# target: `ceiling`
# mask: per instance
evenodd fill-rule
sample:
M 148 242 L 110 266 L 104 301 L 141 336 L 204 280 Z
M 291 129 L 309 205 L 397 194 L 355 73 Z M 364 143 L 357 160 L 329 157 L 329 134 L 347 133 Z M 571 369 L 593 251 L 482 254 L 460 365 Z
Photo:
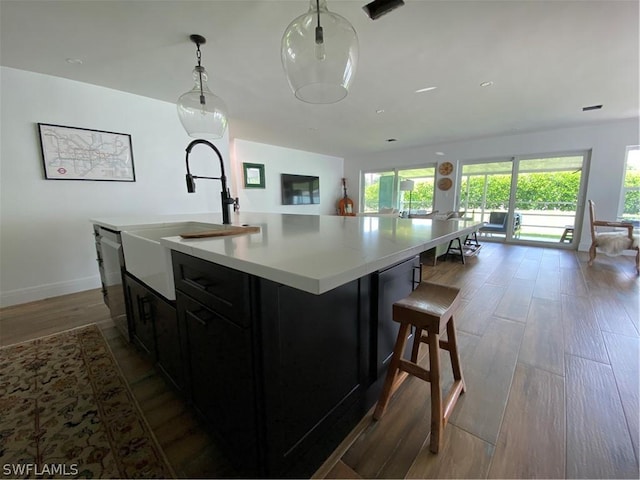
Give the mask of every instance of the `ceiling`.
M 372 22 L 361 8 L 368 0 L 327 0 L 328 9 L 348 18 L 359 36 L 360 57 L 353 85 L 347 99 L 332 105 L 308 105 L 296 99 L 289 88 L 280 61 L 280 40 L 289 22 L 308 9 L 308 0 L 109 1 L 67 0 L 0 0 L 0 65 L 62 77 L 175 103 L 178 97 L 192 87 L 191 72 L 195 63 L 195 48 L 188 37 L 195 32 L 208 38 L 202 48 L 202 62 L 209 73 L 209 88 L 226 102 L 230 115 L 230 138 L 239 138 L 344 157 L 450 141 L 637 117 L 639 113 L 639 7 L 637 1 L 596 0 L 512 1 L 406 0 L 406 5 Z M 603 109 L 583 112 L 583 107 L 602 103 Z M 438 88 L 421 94 L 414 91 L 431 85 Z M 82 64 L 67 63 L 67 59 L 81 59 Z M 490 87 L 480 87 L 482 82 L 494 82 Z

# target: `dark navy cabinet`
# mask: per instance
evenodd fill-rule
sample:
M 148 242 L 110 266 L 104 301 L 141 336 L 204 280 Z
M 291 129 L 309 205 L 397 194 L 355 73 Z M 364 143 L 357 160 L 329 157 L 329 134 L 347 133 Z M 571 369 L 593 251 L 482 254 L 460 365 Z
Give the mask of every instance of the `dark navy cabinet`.
M 392 319 L 392 307 L 394 303 L 408 296 L 415 287 L 420 275 L 420 258 L 416 256 L 388 268 L 372 274 L 372 284 L 371 307 L 372 311 L 371 352 L 371 379 L 375 381 L 386 373 L 387 367 L 393 352 L 398 331 L 400 325 Z M 411 342 L 407 342 L 407 348 L 410 349 Z
M 389 269 L 352 281 L 320 295 L 315 295 L 172 250 L 178 324 L 182 345 L 187 398 L 219 440 L 219 444 L 243 475 L 251 477 L 310 477 L 364 415 L 372 403 L 371 388 L 383 375 L 397 330 L 390 319 L 392 303 L 411 292 L 419 258 L 412 258 Z
M 185 334 L 184 344 L 186 374 L 188 378 L 187 396 L 192 405 L 207 424 L 208 428 L 217 438 L 220 447 L 244 474 L 254 476 L 259 470 L 256 419 L 257 413 L 251 329 L 239 325 L 212 308 L 178 291 L 177 296 L 177 309 L 181 327 Z
M 367 326 L 361 303 L 365 293 L 359 279 L 320 295 L 315 295 L 262 279 L 259 284 L 262 301 L 259 312 L 263 395 L 262 400 L 263 412 L 262 427 L 265 432 L 265 460 L 270 474 L 300 477 L 310 476 L 364 414 L 363 393 L 367 387 Z
M 182 390 L 184 382 L 184 371 L 181 345 L 175 306 L 169 301 L 149 288 L 132 276 L 127 273 L 124 275 L 125 295 L 130 324 L 131 340 L 137 347 L 151 358 L 174 388 Z
M 154 318 L 154 296 L 145 285 L 135 279 L 126 273 L 125 278 L 125 288 L 129 311 L 131 319 L 130 325 L 131 329 L 131 341 L 140 349 L 147 354 L 154 360 L 156 359 L 156 348 Z

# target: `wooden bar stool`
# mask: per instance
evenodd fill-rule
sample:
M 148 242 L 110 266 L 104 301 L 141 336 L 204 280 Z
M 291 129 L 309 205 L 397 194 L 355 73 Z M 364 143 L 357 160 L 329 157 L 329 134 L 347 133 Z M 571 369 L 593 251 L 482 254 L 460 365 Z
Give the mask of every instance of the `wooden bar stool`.
M 393 320 L 400 323 L 399 331 L 383 388 L 373 416 L 376 421 L 383 416 L 390 398 L 407 376 L 412 375 L 430 383 L 431 395 L 431 430 L 430 451 L 437 454 L 442 444 L 444 428 L 460 395 L 466 391 L 458 353 L 453 313 L 458 304 L 460 289 L 427 282 L 423 282 L 406 298 L 393 304 Z M 449 351 L 453 371 L 454 382 L 443 403 L 442 399 L 439 348 Z M 417 364 L 418 354 L 420 343 L 426 343 L 429 348 L 429 371 Z M 411 325 L 416 328 L 412 352 L 410 361 L 403 359 L 402 355 Z M 447 341 L 440 340 L 440 336 L 446 328 Z

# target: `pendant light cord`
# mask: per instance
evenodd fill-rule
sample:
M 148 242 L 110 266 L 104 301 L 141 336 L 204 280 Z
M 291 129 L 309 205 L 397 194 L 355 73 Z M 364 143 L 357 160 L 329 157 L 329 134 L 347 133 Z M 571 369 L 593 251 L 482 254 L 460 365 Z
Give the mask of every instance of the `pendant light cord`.
M 319 45 L 324 43 L 323 34 L 323 30 L 320 24 L 319 0 L 316 0 L 317 14 L 317 26 L 315 30 L 315 43 Z
M 202 73 L 203 69 L 201 66 L 201 57 L 200 44 L 196 42 L 197 48 L 197 52 L 196 54 L 198 63 L 197 68 L 199 76 L 200 94 L 200 103 L 201 105 L 205 105 L 205 97 L 203 92 L 202 77 Z

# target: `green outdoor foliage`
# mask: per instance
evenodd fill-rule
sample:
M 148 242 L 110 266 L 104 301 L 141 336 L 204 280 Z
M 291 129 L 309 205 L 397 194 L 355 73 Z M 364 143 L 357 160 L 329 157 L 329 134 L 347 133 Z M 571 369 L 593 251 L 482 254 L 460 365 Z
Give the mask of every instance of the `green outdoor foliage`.
M 364 200 L 365 206 L 364 211 L 379 211 L 379 200 L 378 202 L 379 194 L 379 183 L 377 182 L 364 188 Z
M 516 203 L 516 208 L 520 210 L 547 210 L 574 211 L 580 180 L 580 172 L 558 172 L 554 173 L 527 173 L 519 175 Z M 485 210 L 507 210 L 511 183 L 511 175 L 492 174 L 488 177 Z M 481 210 L 482 204 L 485 175 L 463 176 L 460 191 L 460 210 Z M 421 182 L 416 184 L 411 196 L 413 209 L 432 209 L 434 190 L 433 182 Z M 640 211 L 640 190 L 627 192 L 623 214 L 637 216 Z M 365 207 L 370 210 L 378 210 L 378 183 L 365 188 Z M 640 173 L 627 173 L 625 181 L 627 187 L 640 187 Z M 401 204 L 408 205 L 410 192 L 401 192 L 400 198 Z
M 433 181 L 424 181 L 426 182 L 415 183 L 414 190 L 412 191 L 410 197 L 409 192 L 401 192 L 400 201 L 408 210 L 409 200 L 411 197 L 411 202 L 412 212 L 419 209 L 426 210 L 432 210 L 434 198 L 434 185 Z
M 519 175 L 516 203 L 516 208 L 522 210 L 550 210 L 571 211 L 575 210 L 575 204 L 580 182 L 580 173 L 558 172 L 560 173 L 528 173 Z M 490 210 L 506 210 L 508 205 L 511 182 L 511 175 L 492 175 L 488 178 L 485 209 Z M 480 209 L 482 204 L 485 176 L 472 176 L 463 178 L 461 189 L 461 209 Z
M 625 198 L 624 209 L 623 214 L 626 216 L 638 217 L 640 213 L 640 190 L 627 191 Z M 625 179 L 625 188 L 631 188 L 635 187 L 640 188 L 640 172 L 627 172 Z
M 431 210 L 433 204 L 434 190 L 433 181 L 416 182 L 414 189 L 411 193 L 411 204 L 413 210 L 420 209 L 424 209 Z M 379 189 L 380 181 L 369 186 L 365 187 L 364 195 L 365 211 L 378 211 L 379 209 L 388 206 L 380 204 L 380 194 Z M 410 192 L 400 192 L 400 204 L 407 208 L 409 204 Z

